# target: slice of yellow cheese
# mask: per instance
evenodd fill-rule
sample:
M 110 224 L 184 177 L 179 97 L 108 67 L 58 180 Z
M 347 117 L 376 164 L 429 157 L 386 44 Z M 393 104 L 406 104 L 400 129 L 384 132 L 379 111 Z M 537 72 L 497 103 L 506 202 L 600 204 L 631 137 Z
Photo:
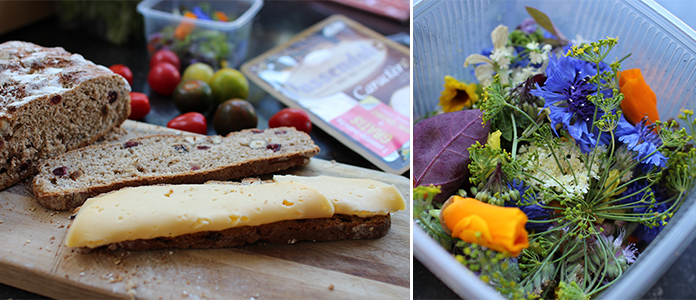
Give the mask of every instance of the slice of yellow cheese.
M 95 247 L 130 240 L 177 236 L 197 232 L 222 230 L 235 227 L 260 225 L 284 220 L 333 217 L 334 208 L 330 201 L 316 189 L 306 185 L 287 182 L 258 185 L 187 185 L 143 186 L 123 189 L 89 199 L 84 203 L 70 227 L 66 239 L 66 247 Z
M 67 234 L 65 246 L 92 248 L 130 240 L 177 236 L 196 232 L 215 231 L 244 226 L 254 226 L 286 220 L 320 218 L 329 218 L 335 214 L 346 214 L 364 217 L 385 214 L 405 209 L 405 200 L 395 186 L 372 180 L 339 178 L 324 176 L 314 177 L 276 176 L 274 183 L 250 185 L 224 184 L 144 186 L 123 189 L 88 199 L 80 209 Z
M 405 202 L 403 197 L 396 187 L 392 185 L 377 181 L 368 179 L 354 179 L 325 176 L 308 177 L 289 175 L 276 175 L 273 179 L 277 182 L 294 182 L 308 185 L 315 188 L 332 202 L 335 208 L 335 214 L 356 215 L 360 217 L 364 217 L 376 215 L 381 215 L 405 209 Z

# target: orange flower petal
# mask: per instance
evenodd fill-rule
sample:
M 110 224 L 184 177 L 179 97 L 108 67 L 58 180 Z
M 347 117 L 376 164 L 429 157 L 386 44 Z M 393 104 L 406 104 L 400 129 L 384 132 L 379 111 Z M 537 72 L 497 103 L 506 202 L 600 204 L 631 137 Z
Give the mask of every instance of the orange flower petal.
M 229 20 L 229 19 L 223 12 L 217 11 L 216 10 L 215 14 L 218 19 L 219 20 L 224 22 L 228 22 Z
M 660 119 L 656 106 L 656 95 L 646 83 L 641 73 L 640 69 L 629 69 L 621 72 L 619 80 L 620 91 L 624 94 L 624 99 L 621 104 L 622 111 L 625 117 L 630 123 L 635 124 L 639 122 L 643 117 L 648 116 L 648 125 Z
M 179 24 L 175 30 L 174 35 L 176 38 L 182 40 L 191 33 L 192 30 L 194 29 L 195 25 L 189 21 L 184 20 Z M 184 18 L 190 18 L 197 19 L 196 15 L 192 12 L 187 11 L 184 15 Z
M 528 233 L 525 228 L 527 217 L 519 208 L 508 208 L 484 203 L 472 198 L 464 198 L 452 195 L 443 208 L 441 214 L 441 220 L 444 220 L 444 224 L 451 232 L 451 236 L 459 238 L 465 241 L 478 244 L 500 252 L 509 252 L 514 256 L 518 256 L 522 250 L 528 247 Z

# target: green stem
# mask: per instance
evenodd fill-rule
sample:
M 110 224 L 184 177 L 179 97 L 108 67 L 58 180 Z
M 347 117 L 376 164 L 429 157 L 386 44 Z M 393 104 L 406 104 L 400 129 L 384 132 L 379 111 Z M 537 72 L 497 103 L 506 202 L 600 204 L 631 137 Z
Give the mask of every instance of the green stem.
M 510 114 L 512 122 L 513 136 L 513 142 L 511 151 L 511 153 L 513 161 L 516 157 L 518 141 L 516 126 L 516 122 L 513 113 L 511 112 Z

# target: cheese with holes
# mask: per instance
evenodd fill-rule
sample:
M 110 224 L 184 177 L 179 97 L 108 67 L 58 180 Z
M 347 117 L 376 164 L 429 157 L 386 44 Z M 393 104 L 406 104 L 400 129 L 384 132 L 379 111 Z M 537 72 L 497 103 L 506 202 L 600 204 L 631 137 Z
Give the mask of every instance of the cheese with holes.
M 328 176 L 306 177 L 290 175 L 276 175 L 273 179 L 277 182 L 294 182 L 308 185 L 317 189 L 333 203 L 336 214 L 356 215 L 360 217 L 364 217 L 376 215 L 380 215 L 405 209 L 405 202 L 403 197 L 396 187 L 392 185 L 369 179 L 355 179 L 332 177 Z
M 88 199 L 80 209 L 69 230 L 66 239 L 66 247 L 95 247 L 130 240 L 177 236 L 191 233 L 207 231 L 217 231 L 236 227 L 266 224 L 284 220 L 333 217 L 334 208 L 330 201 L 317 190 L 307 185 L 290 182 L 281 182 L 261 185 L 186 185 L 144 186 L 123 189 Z
M 286 220 L 322 218 L 329 218 L 336 214 L 355 215 L 361 217 L 381 215 L 405 209 L 405 200 L 395 186 L 373 180 L 340 178 L 324 176 L 313 177 L 275 176 L 273 183 L 248 185 L 232 184 L 203 184 L 144 186 L 127 188 L 88 199 L 80 209 L 67 234 L 66 246 L 92 248 L 124 241 L 178 236 L 198 232 L 215 231 L 244 226 L 254 226 Z

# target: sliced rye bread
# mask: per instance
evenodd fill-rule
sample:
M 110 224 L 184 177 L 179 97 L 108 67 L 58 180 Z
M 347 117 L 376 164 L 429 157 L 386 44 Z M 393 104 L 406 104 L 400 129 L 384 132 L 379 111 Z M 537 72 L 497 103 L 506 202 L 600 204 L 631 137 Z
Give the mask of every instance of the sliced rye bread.
M 225 137 L 216 136 L 156 135 L 132 139 L 121 144 L 93 146 L 75 150 L 47 160 L 39 168 L 39 172 L 33 180 L 33 191 L 40 204 L 47 208 L 58 210 L 68 210 L 79 206 L 88 198 L 106 192 L 126 187 L 159 184 L 196 184 L 214 180 L 224 181 L 270 173 L 309 163 L 309 159 L 318 153 L 319 149 L 307 134 L 290 127 L 262 130 L 254 129 L 231 133 Z
M 246 226 L 217 231 L 200 232 L 173 237 L 161 237 L 150 239 L 141 239 L 116 243 L 94 249 L 124 250 L 137 251 L 170 248 L 217 248 L 236 247 L 257 242 L 264 242 L 290 244 L 302 241 L 334 241 L 348 239 L 371 239 L 383 237 L 388 233 L 391 225 L 390 214 L 362 218 L 350 215 L 335 215 L 331 218 L 290 220 L 282 221 L 256 226 Z M 81 249 L 90 249 L 85 247 Z
M 4 189 L 36 173 L 42 160 L 91 144 L 126 120 L 130 113 L 130 87 L 125 79 L 105 67 L 96 65 L 77 54 L 72 54 L 59 47 L 53 48 L 46 48 L 30 43 L 15 41 L 11 41 L 0 44 L 0 124 L 0 189 Z

